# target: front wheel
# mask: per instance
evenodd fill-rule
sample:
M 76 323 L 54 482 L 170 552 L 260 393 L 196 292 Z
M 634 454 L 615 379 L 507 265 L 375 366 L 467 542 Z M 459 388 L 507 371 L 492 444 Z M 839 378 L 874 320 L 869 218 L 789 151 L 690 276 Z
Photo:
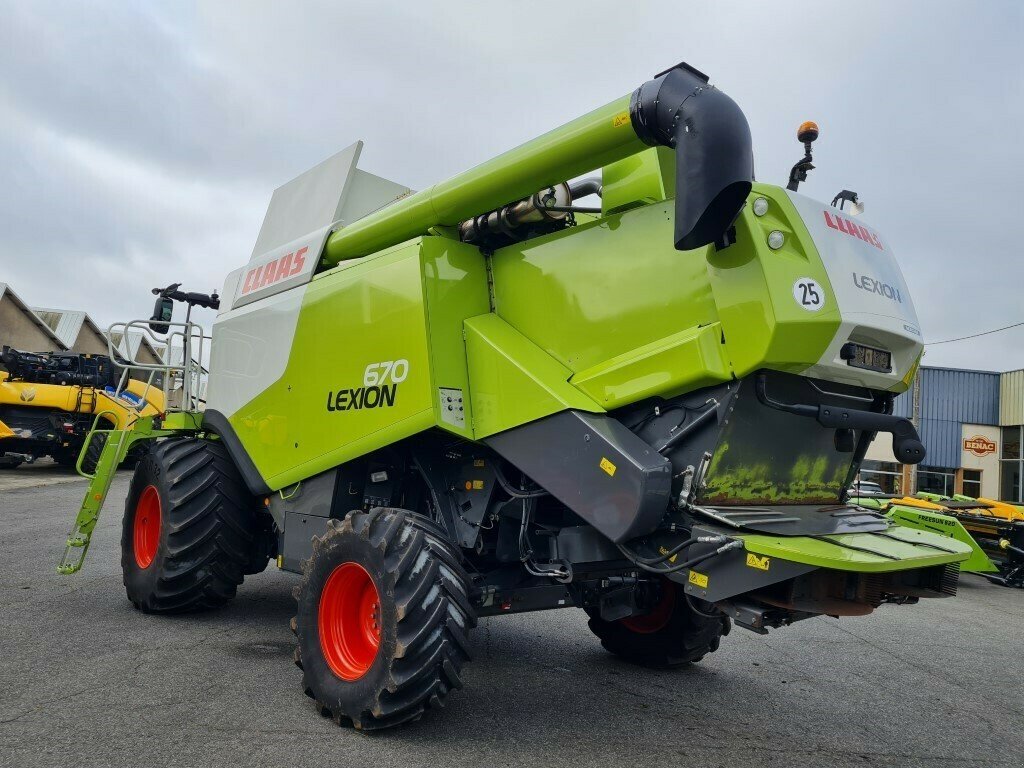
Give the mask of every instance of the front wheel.
M 637 664 L 658 668 L 677 667 L 700 661 L 705 655 L 718 649 L 721 637 L 728 634 L 731 628 L 731 621 L 723 615 L 714 615 L 711 605 L 707 611 L 695 608 L 687 598 L 683 586 L 662 578 L 657 600 L 648 613 L 615 621 L 604 621 L 596 610 L 588 610 L 590 630 L 599 638 L 603 647 L 611 653 Z
M 128 599 L 141 611 L 155 613 L 175 613 L 218 607 L 233 598 L 252 556 L 257 534 L 257 506 L 223 445 L 198 438 L 172 438 L 155 442 L 150 451 L 144 452 L 134 473 L 126 503 L 122 535 L 122 571 Z
M 322 714 L 360 729 L 381 729 L 420 718 L 426 709 L 443 706 L 450 692 L 462 686 L 460 671 L 470 656 L 467 637 L 476 620 L 469 598 L 469 579 L 462 566 L 460 554 L 440 528 L 422 516 L 400 509 L 375 508 L 368 512 L 354 511 L 343 520 L 331 520 L 323 537 L 314 538 L 312 558 L 306 563 L 302 583 L 296 588 L 297 612 L 291 626 L 299 641 L 294 660 L 303 672 L 303 688 Z

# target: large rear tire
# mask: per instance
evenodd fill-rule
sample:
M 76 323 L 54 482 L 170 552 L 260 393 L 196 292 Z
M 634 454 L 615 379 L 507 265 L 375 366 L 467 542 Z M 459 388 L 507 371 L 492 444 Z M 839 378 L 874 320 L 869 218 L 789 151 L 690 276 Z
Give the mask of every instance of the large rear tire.
M 137 609 L 151 613 L 176 613 L 218 607 L 233 598 L 251 559 L 257 530 L 257 506 L 226 450 L 219 443 L 195 438 L 175 438 L 158 441 L 141 458 L 135 470 L 126 503 L 122 535 L 122 569 L 127 596 Z
M 649 613 L 611 622 L 601 619 L 596 610 L 588 610 L 590 629 L 600 640 L 603 647 L 611 653 L 634 663 L 655 668 L 671 668 L 698 662 L 706 655 L 718 649 L 721 637 L 728 634 L 732 624 L 727 617 L 707 615 L 694 609 L 687 599 L 682 585 L 666 580 L 662 580 L 659 600 Z
M 461 564 L 461 554 L 434 523 L 419 515 L 400 509 L 375 508 L 367 512 L 351 512 L 343 520 L 331 520 L 324 537 L 314 538 L 312 556 L 306 564 L 301 584 L 294 590 L 299 605 L 291 626 L 299 641 L 294 660 L 303 672 L 304 691 L 315 700 L 319 712 L 340 724 L 366 730 L 385 728 L 420 718 L 426 709 L 443 706 L 451 690 L 462 687 L 460 672 L 470 655 L 466 636 L 477 620 L 469 600 L 470 581 Z

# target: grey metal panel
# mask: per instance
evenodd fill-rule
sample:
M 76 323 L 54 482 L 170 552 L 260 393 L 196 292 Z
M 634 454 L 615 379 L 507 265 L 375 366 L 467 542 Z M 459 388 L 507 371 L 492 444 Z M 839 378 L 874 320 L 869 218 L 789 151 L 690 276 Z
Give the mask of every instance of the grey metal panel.
M 484 442 L 608 538 L 618 542 L 651 532 L 667 511 L 672 481 L 672 464 L 618 421 L 608 416 L 569 410 L 487 437 Z
M 918 428 L 926 449 L 926 457 L 922 465 L 955 468 L 960 465 L 961 453 L 961 423 L 956 421 L 922 418 Z
M 922 371 L 921 400 L 921 414 L 923 418 L 978 424 L 997 425 L 999 417 L 999 373 L 939 368 L 926 368 Z

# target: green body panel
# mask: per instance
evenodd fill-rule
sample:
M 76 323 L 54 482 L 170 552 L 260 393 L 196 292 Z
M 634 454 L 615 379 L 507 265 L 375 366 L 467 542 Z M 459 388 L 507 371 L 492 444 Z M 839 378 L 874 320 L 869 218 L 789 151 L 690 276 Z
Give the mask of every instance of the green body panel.
M 836 570 L 871 573 L 880 573 L 922 568 L 965 561 L 971 554 L 971 546 L 935 533 L 893 526 L 884 536 L 870 533 L 840 534 L 813 538 L 796 536 L 786 537 L 757 534 L 735 534 L 739 538 L 743 538 L 746 551 L 759 555 Z
M 486 262 L 476 247 L 437 237 L 429 237 L 422 240 L 422 261 L 424 296 L 426 308 L 427 338 L 431 364 L 431 391 L 436 392 L 437 388 L 458 389 L 470 393 L 466 347 L 463 337 L 463 323 L 467 318 L 487 313 L 489 309 Z M 464 396 L 465 427 L 460 428 L 444 421 L 442 417 L 442 403 L 434 397 L 435 421 L 442 428 L 469 439 L 474 437 L 472 426 L 474 415 L 471 399 Z
M 717 322 L 718 318 L 707 277 L 706 249 L 681 253 L 673 248 L 673 202 L 661 202 L 603 218 L 598 221 L 497 250 L 492 260 L 496 313 L 573 373 L 582 372 L 685 331 Z
M 770 185 L 755 184 L 749 200 L 764 196 L 770 203 L 767 215 L 758 218 L 748 203 L 736 221 L 737 243 L 722 251 L 708 250 L 707 259 L 710 285 L 735 375 L 740 378 L 762 367 L 799 374 L 818 361 L 839 328 L 842 316 L 834 300 L 813 315 L 802 309 L 792 300 L 792 285 L 801 277 L 813 278 L 826 288 L 829 295 L 835 294 L 811 237 L 784 190 Z M 786 235 L 783 247 L 773 252 L 766 244 L 768 234 L 775 229 Z
M 285 374 L 229 418 L 232 425 L 264 480 L 274 491 L 349 460 L 422 431 L 435 423 L 422 273 L 421 240 L 416 240 L 317 276 L 306 290 Z M 351 392 L 365 385 L 367 367 L 376 363 L 407 360 L 407 374 L 401 382 L 384 384 L 395 388 L 393 406 L 350 408 L 359 396 Z
M 597 402 L 609 409 L 656 395 L 664 396 L 727 381 L 731 378 L 730 366 L 721 341 L 722 331 L 719 323 L 686 329 L 670 337 L 647 344 L 580 372 L 572 377 L 572 383 Z
M 602 213 L 606 215 L 642 205 L 662 201 L 674 196 L 675 182 L 675 159 L 672 150 L 666 147 L 655 147 L 636 154 L 605 167 L 602 174 Z
M 632 155 L 647 147 L 636 135 L 629 118 L 629 97 L 625 96 L 452 178 L 357 221 L 330 236 L 325 249 L 322 263 L 329 265 L 348 259 L 362 256 L 426 233 L 434 226 L 454 225 L 473 216 L 526 197 L 547 186 L 553 185 Z
M 486 314 L 466 321 L 466 351 L 469 362 L 470 391 L 476 437 L 481 438 L 566 409 L 599 412 L 603 410 L 599 405 L 568 383 L 570 371 L 496 315 Z

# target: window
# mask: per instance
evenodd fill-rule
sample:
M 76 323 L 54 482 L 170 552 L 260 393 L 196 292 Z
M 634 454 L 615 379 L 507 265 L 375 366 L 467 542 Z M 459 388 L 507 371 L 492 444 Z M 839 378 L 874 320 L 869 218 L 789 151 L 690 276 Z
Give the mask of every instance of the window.
M 1003 427 L 1001 432 L 1000 491 L 998 499 L 1018 503 L 1022 501 L 1021 477 L 1023 468 L 1021 458 L 1021 433 L 1022 427 L 1017 426 Z
M 1021 501 L 1021 479 L 1020 462 L 1016 461 L 1002 461 L 1001 475 L 1000 500 L 1015 502 Z
M 1020 449 L 1020 432 L 1021 428 L 1017 426 L 1011 427 L 1002 427 L 1002 449 L 1001 458 L 1005 460 L 1018 460 L 1021 458 Z
M 861 481 L 877 483 L 886 494 L 901 494 L 902 476 L 900 465 L 895 463 L 865 460 L 862 464 L 858 479 Z
M 964 495 L 976 498 L 982 495 L 981 488 L 981 470 L 975 470 L 965 469 L 963 472 L 963 493 Z
M 920 491 L 950 496 L 954 493 L 956 469 L 928 466 L 919 468 L 917 475 L 918 480 L 917 484 Z

